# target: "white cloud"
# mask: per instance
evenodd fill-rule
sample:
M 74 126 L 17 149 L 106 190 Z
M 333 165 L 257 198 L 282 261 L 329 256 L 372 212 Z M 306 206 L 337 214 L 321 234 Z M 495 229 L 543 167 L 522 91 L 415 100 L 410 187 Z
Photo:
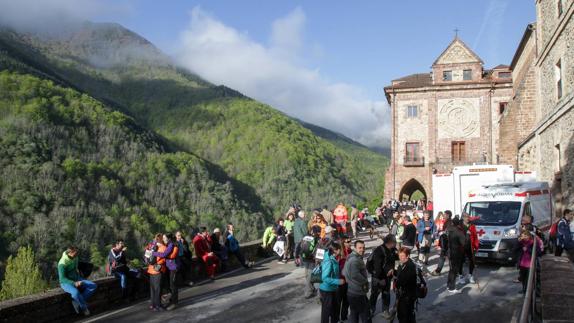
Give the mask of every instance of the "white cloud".
M 384 101 L 374 101 L 366 96 L 363 90 L 350 84 L 329 81 L 316 70 L 305 67 L 300 62 L 305 61 L 301 54 L 304 47 L 303 35 L 306 18 L 303 10 L 297 8 L 285 17 L 276 20 L 272 26 L 269 44 L 257 43 L 246 34 L 224 24 L 198 7 L 191 11 L 191 21 L 188 28 L 181 34 L 181 50 L 178 56 L 179 63 L 212 82 L 218 84 L 224 84 L 260 101 L 264 102 L 294 117 L 341 133 L 370 146 L 388 146 L 389 131 L 388 109 Z M 321 46 L 313 44 L 310 52 L 314 52 Z
M 486 10 L 478 33 L 473 44 L 473 49 L 476 49 L 485 35 L 489 35 L 486 37 L 488 44 L 490 58 L 494 60 L 498 65 L 499 59 L 499 55 L 500 35 L 502 34 L 502 30 L 505 14 L 509 4 L 506 0 L 490 0 Z

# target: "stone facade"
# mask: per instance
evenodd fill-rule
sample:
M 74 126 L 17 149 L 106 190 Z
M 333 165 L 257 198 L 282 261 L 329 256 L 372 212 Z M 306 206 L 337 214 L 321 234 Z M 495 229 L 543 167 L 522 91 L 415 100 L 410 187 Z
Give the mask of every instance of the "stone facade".
M 496 161 L 499 141 L 498 134 L 499 103 L 510 101 L 512 93 L 512 85 L 508 67 L 502 65 L 490 70 L 483 70 L 483 61 L 459 39 L 455 38 L 447 48 L 434 62 L 431 73 L 423 74 L 415 74 L 392 81 L 392 85 L 385 87 L 385 94 L 391 107 L 392 127 L 391 165 L 386 176 L 385 199 L 409 196 L 416 190 L 421 190 L 428 198 L 432 200 L 432 172 L 449 172 L 456 165 L 487 162 L 492 163 Z M 415 155 L 413 145 L 417 147 Z
M 537 98 L 535 106 L 535 125 L 529 135 L 518 145 L 518 162 L 519 168 L 525 167 L 537 171 L 539 180 L 547 181 L 551 184 L 555 199 L 557 214 L 565 207 L 574 207 L 574 197 L 571 190 L 574 184 L 574 165 L 571 160 L 574 156 L 574 139 L 572 135 L 574 130 L 574 0 L 563 0 L 561 14 L 558 5 L 558 1 L 542 0 L 536 0 L 537 13 L 536 32 L 537 55 L 534 61 L 534 65 L 537 87 Z

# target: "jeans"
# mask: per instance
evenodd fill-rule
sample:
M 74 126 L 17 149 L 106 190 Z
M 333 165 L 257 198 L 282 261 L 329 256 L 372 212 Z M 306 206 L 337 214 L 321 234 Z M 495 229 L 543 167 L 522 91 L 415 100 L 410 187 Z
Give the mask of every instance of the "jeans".
M 149 282 L 150 288 L 150 292 L 151 306 L 155 308 L 159 308 L 161 305 L 160 295 L 161 293 L 161 286 L 162 274 L 156 274 L 154 275 L 150 275 Z
M 338 323 L 339 319 L 339 311 L 337 299 L 337 292 L 333 291 L 334 292 L 329 292 L 320 290 L 321 302 L 322 305 L 321 310 L 321 323 Z
M 122 290 L 122 297 L 125 298 L 128 296 L 128 282 L 133 280 L 136 279 L 138 273 L 136 271 L 128 270 L 129 271 L 115 272 L 113 273 L 114 277 L 115 277 L 120 280 L 120 286 Z M 134 287 L 132 282 L 132 294 L 133 296 Z
M 245 259 L 240 250 L 240 249 L 237 250 L 233 252 L 229 252 L 232 254 L 236 257 L 239 262 L 243 267 L 248 268 L 248 264 L 246 263 Z
M 355 323 L 359 322 L 366 323 L 371 323 L 369 318 L 370 314 L 368 300 L 366 295 L 358 295 L 348 294 L 347 296 L 349 301 L 350 309 L 349 323 Z
M 87 301 L 94 293 L 97 288 L 96 284 L 88 280 L 81 280 L 81 285 L 78 289 L 72 284 L 64 283 L 60 285 L 63 290 L 71 295 L 72 299 L 78 303 L 81 310 L 87 309 Z
M 306 284 L 305 297 L 309 297 L 313 295 L 316 291 L 315 287 L 314 286 L 311 282 L 311 273 L 314 268 L 315 264 L 314 261 L 309 261 L 303 260 L 301 263 L 302 265 L 305 269 L 305 276 Z
M 371 290 L 370 303 L 371 313 L 374 314 L 376 310 L 376 306 L 379 294 L 381 294 L 382 298 L 382 311 L 388 310 L 390 305 L 390 282 L 388 278 L 381 280 L 375 279 L 377 278 L 372 278 L 371 285 Z M 384 286 L 381 286 L 380 283 L 384 284 Z

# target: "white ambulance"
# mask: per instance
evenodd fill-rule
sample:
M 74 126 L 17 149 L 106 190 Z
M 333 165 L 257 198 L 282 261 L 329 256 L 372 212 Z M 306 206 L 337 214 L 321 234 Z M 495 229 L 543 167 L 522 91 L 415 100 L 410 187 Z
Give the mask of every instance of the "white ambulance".
M 553 208 L 552 200 L 548 183 L 544 182 L 514 182 L 489 185 L 485 185 L 479 189 L 471 190 L 468 195 L 468 199 L 464 211 L 472 217 L 478 217 L 474 221 L 480 242 L 479 250 L 475 255 L 477 259 L 488 259 L 506 262 L 513 262 L 517 260 L 513 250 L 516 245 L 520 231 L 522 216 L 526 214 L 532 215 L 534 224 L 544 231 L 550 226 L 552 220 Z
M 468 192 L 472 189 L 480 188 L 483 185 L 496 183 L 515 182 L 515 173 L 512 165 L 473 165 L 471 166 L 458 166 L 453 168 L 452 173 L 444 174 L 434 174 L 432 179 L 433 201 L 433 207 L 435 211 L 435 216 L 440 211 L 450 210 L 455 215 L 460 215 L 468 199 Z

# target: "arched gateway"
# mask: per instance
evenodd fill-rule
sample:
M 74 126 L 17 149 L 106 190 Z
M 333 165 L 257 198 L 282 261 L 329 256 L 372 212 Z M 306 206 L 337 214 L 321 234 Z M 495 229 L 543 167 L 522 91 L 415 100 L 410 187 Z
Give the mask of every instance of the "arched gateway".
M 403 200 L 405 199 L 410 200 L 414 193 L 418 191 L 420 191 L 426 200 L 427 195 L 426 191 L 423 186 L 420 182 L 413 178 L 412 178 L 406 182 L 402 187 L 400 191 L 399 198 L 399 200 Z

